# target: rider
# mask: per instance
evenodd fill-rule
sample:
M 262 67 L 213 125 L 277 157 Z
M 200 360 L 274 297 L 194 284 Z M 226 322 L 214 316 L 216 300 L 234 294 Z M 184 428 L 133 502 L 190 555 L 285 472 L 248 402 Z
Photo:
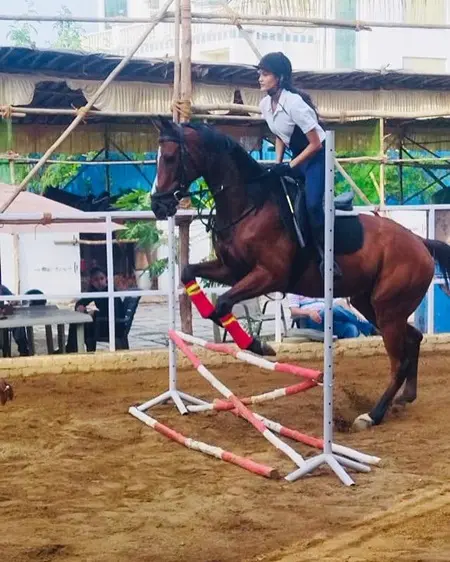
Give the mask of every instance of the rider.
M 324 224 L 324 213 L 323 202 L 325 187 L 325 132 L 320 124 L 317 111 L 309 95 L 292 87 L 292 68 L 290 60 L 281 52 L 274 52 L 264 55 L 258 64 L 260 89 L 268 94 L 260 102 L 261 112 L 269 127 L 276 137 L 276 164 L 270 171 L 280 177 L 289 176 L 294 178 L 303 177 L 305 181 L 306 204 L 313 238 L 322 260 L 320 266 L 323 272 Z M 286 147 L 292 152 L 292 160 L 288 163 L 283 163 L 283 158 Z M 341 273 L 335 264 L 335 277 Z

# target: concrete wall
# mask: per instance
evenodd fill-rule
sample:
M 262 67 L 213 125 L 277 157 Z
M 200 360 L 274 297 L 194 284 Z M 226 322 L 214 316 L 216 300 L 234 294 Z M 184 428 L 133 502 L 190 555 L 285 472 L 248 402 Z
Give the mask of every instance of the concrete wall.
M 57 294 L 79 293 L 81 289 L 80 270 L 80 249 L 78 245 L 69 244 L 75 235 L 78 239 L 79 234 L 54 233 L 56 234 L 20 234 L 15 245 L 13 235 L 0 235 L 0 246 L 3 283 L 14 293 L 23 293 L 31 289 L 39 289 L 45 293 L 59 295 Z M 15 256 L 16 251 L 18 252 L 18 260 Z

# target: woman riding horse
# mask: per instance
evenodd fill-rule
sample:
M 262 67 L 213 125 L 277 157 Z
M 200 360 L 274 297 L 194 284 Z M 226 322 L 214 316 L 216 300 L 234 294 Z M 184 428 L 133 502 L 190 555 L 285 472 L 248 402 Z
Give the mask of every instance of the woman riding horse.
M 322 261 L 320 267 L 323 272 L 324 220 L 324 210 L 323 203 L 325 187 L 325 133 L 319 121 L 317 110 L 308 94 L 297 91 L 292 85 L 292 68 L 290 60 L 281 52 L 274 52 L 266 55 L 258 62 L 260 89 L 268 94 L 261 100 L 260 107 L 262 115 L 276 139 L 276 165 L 271 168 L 271 173 L 283 177 L 301 178 L 305 180 L 305 198 L 312 235 Z M 290 163 L 282 163 L 286 147 L 290 149 L 292 156 Z M 335 278 L 341 273 L 335 264 Z M 301 224 L 301 217 L 297 217 L 297 221 Z
M 267 344 L 244 331 L 232 313 L 233 304 L 276 291 L 315 297 L 323 297 L 323 280 L 315 257 L 316 251 L 308 246 L 301 248 L 284 213 L 279 178 L 269 175 L 235 140 L 204 124 L 187 124 L 180 126 L 160 118 L 156 123 L 160 130 L 160 144 L 155 192 L 152 196 L 152 209 L 159 220 L 175 215 L 180 199 L 188 196 L 191 183 L 200 177 L 204 177 L 215 203 L 215 215 L 210 220 L 216 259 L 184 267 L 181 277 L 188 294 L 204 318 L 209 318 L 225 327 L 239 347 L 262 355 L 275 353 Z M 395 222 L 379 216 L 362 214 L 350 219 L 344 217 L 341 221 L 351 221 L 364 233 L 352 251 L 339 254 L 339 245 L 335 244 L 336 256 L 342 275 L 335 285 L 335 297 L 351 297 L 351 303 L 381 332 L 391 365 L 391 380 L 385 391 L 371 411 L 360 416 L 355 421 L 357 427 L 367 427 L 381 422 L 397 394 L 403 388 L 396 401 L 403 404 L 416 400 L 418 361 L 422 334 L 408 323 L 408 319 L 423 299 L 433 278 L 436 260 L 442 270 L 447 286 L 450 275 L 450 246 L 442 242 L 422 239 Z M 231 286 L 230 290 L 221 295 L 214 306 L 196 282 L 197 277 Z M 340 219 L 336 218 L 337 234 Z

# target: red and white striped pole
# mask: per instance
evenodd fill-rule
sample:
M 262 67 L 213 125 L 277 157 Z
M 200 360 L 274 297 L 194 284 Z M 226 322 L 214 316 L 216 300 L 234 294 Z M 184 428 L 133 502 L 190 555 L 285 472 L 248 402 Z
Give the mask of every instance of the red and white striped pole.
M 197 441 L 187 437 L 165 425 L 134 407 L 130 407 L 128 412 L 141 421 L 161 434 L 178 443 L 190 449 L 195 450 L 241 467 L 253 473 L 272 479 L 280 478 L 278 471 L 268 466 L 256 462 L 250 459 L 236 455 L 219 447 L 213 446 L 200 441 Z
M 302 367 L 285 363 L 275 362 L 270 361 L 261 357 L 256 356 L 244 351 L 235 349 L 229 345 L 225 344 L 212 343 L 200 338 L 186 334 L 177 330 L 175 334 L 181 339 L 186 342 L 203 347 L 209 350 L 230 355 L 237 359 L 267 370 L 287 373 L 320 382 L 322 378 L 322 373 L 317 370 Z
M 206 380 L 221 394 L 234 405 L 240 416 L 247 420 L 256 429 L 275 447 L 286 455 L 299 467 L 304 467 L 306 463 L 302 456 L 273 433 L 259 420 L 255 416 L 238 398 L 203 365 L 200 360 L 178 334 L 175 330 L 169 330 L 168 335 L 181 351 L 191 362 L 201 376 Z

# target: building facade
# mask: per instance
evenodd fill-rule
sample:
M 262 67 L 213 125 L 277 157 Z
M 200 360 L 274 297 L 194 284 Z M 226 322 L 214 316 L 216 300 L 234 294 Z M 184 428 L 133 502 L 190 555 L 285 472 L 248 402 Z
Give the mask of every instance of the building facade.
M 401 69 L 421 72 L 444 73 L 450 70 L 450 42 L 447 37 L 449 31 L 376 28 L 371 31 L 360 31 L 306 27 L 299 28 L 244 26 L 260 53 L 281 50 L 290 57 L 296 69 L 318 70 L 323 69 Z M 446 0 L 428 0 L 425 6 L 423 0 L 391 0 L 389 8 L 370 0 L 324 0 L 322 8 L 306 15 L 323 18 L 334 18 L 344 20 L 439 23 L 450 22 L 450 3 Z M 193 60 L 212 62 L 229 62 L 255 64 L 256 56 L 236 27 L 194 23 L 192 53 Z M 98 32 L 89 34 L 86 38 L 84 46 L 87 51 L 106 52 L 125 55 L 143 29 L 143 24 L 115 25 L 100 24 Z M 98 16 L 114 16 L 145 17 L 159 8 L 160 0 L 98 0 Z M 174 51 L 173 24 L 159 24 L 137 55 L 150 58 L 171 57 Z M 257 0 L 235 0 L 229 4 L 240 14 L 264 13 L 264 6 L 268 5 Z M 192 10 L 198 12 L 219 11 L 221 7 L 219 0 L 198 0 L 192 2 Z M 298 11 L 293 0 L 291 15 Z

